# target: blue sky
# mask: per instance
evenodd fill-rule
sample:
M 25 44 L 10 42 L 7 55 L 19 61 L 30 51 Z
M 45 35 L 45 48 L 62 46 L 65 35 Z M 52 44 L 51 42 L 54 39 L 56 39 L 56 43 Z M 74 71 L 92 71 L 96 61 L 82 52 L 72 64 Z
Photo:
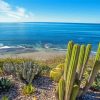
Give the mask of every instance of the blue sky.
M 100 23 L 100 0 L 0 0 L 0 22 L 64 22 L 87 23 Z

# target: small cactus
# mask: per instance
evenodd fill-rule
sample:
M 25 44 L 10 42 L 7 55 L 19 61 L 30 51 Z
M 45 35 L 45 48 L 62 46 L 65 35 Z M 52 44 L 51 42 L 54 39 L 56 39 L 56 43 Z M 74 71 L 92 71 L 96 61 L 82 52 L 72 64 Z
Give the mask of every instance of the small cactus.
M 36 64 L 31 63 L 33 62 L 25 62 L 22 64 L 22 68 L 18 70 L 19 76 L 23 79 L 28 83 L 32 83 L 32 81 L 37 74 L 39 73 L 40 69 L 38 65 Z M 24 69 L 23 67 L 24 65 Z M 20 71 L 19 72 L 19 70 L 20 70 Z
M 57 82 L 58 82 L 61 77 L 63 73 L 63 72 L 61 68 L 54 68 L 56 69 L 52 69 L 50 72 L 50 75 L 51 79 Z
M 59 64 L 59 66 L 58 64 L 56 68 L 62 68 L 60 69 L 64 70 L 64 64 Z

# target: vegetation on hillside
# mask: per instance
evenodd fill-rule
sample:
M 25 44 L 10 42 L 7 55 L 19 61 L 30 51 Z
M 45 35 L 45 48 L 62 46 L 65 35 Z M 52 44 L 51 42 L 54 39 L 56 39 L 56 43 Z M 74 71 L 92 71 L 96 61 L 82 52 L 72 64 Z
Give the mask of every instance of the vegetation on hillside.
M 89 58 L 89 57 L 91 50 L 91 46 L 90 44 L 86 46 L 84 45 L 79 46 L 78 44 L 74 44 L 71 40 L 68 45 L 68 50 L 66 54 L 66 58 L 65 56 L 61 56 L 53 58 L 48 60 L 42 61 L 38 61 L 30 59 L 22 58 L 0 58 L 0 91 L 1 93 L 5 91 L 8 92 L 12 86 L 13 85 L 11 81 L 4 76 L 11 75 L 26 85 L 21 89 L 23 94 L 27 96 L 28 94 L 28 96 L 33 93 L 35 92 L 35 88 L 32 84 L 33 80 L 40 76 L 44 76 L 49 77 L 50 74 L 51 79 L 55 81 L 58 85 L 56 92 L 57 96 L 59 99 L 60 100 L 65 100 L 66 97 L 67 99 L 68 100 L 76 100 L 76 97 L 78 97 L 83 94 L 87 92 L 88 89 L 90 89 L 93 91 L 99 91 L 100 93 L 100 70 L 99 72 L 100 66 L 100 43 L 99 45 L 97 53 L 95 58 L 94 56 Z M 6 98 L 4 95 L 3 99 Z

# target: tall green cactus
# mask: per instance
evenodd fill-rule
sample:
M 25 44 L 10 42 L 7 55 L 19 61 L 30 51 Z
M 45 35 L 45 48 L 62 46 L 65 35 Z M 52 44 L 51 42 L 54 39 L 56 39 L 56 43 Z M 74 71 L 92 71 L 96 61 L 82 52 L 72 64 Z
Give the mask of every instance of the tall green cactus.
M 83 65 L 81 66 L 81 71 L 80 71 L 80 74 L 79 77 L 78 77 L 79 79 L 78 80 L 79 81 L 79 84 L 78 85 L 80 85 L 80 90 L 79 89 L 78 98 L 83 93 L 83 90 L 81 88 L 83 88 L 82 84 L 83 85 L 83 83 L 86 83 L 87 80 L 84 80 L 82 79 L 84 73 L 84 74 L 87 66 L 86 66 L 91 52 L 91 49 L 92 47 L 91 44 L 89 44 L 86 46 L 86 49 L 85 49 L 85 55 L 84 54 Z M 82 87 L 81 86 L 82 86 Z
M 66 90 L 65 96 L 65 100 L 70 100 L 70 97 L 73 85 L 75 77 L 77 65 L 78 59 L 79 49 L 79 45 L 75 44 L 73 48 L 71 59 L 68 72 L 67 77 L 66 84 L 66 88 L 65 92 Z
M 100 43 L 99 46 L 96 56 L 95 61 L 93 68 L 93 69 L 88 80 L 84 80 L 86 84 L 83 85 L 87 85 L 85 87 L 81 87 L 83 78 L 83 75 L 85 71 L 87 66 L 86 65 L 88 61 L 91 50 L 91 46 L 89 43 L 87 46 L 83 45 L 80 46 L 76 44 L 73 45 L 73 43 L 71 40 L 68 44 L 68 48 L 65 61 L 64 69 L 61 70 L 63 70 L 63 74 L 62 77 L 65 77 L 59 80 L 57 93 L 59 100 L 76 100 L 76 96 L 77 97 L 81 94 L 86 92 L 92 83 L 97 73 L 97 72 L 100 68 Z M 78 77 L 75 76 L 79 75 L 78 76 Z
M 69 62 L 71 58 L 73 46 L 74 45 L 73 41 L 69 41 L 67 51 L 65 62 L 64 69 L 64 80 L 68 79 L 67 78 L 67 74 L 69 66 L 69 63 L 71 62 Z

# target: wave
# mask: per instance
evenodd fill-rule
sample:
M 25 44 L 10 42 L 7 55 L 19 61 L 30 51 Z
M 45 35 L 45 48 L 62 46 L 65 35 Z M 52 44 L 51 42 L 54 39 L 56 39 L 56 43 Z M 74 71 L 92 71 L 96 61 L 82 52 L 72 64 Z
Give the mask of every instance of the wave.
M 22 48 L 26 48 L 22 46 L 0 46 L 0 50 L 3 49 L 15 49 Z
M 4 47 L 0 47 L 0 49 L 7 49 L 12 47 L 6 46 L 2 46 Z
M 7 53 L 21 53 L 25 52 L 23 53 L 28 52 L 41 51 L 46 51 L 44 50 L 49 51 L 60 51 L 58 52 L 62 51 L 60 52 L 66 52 L 67 49 L 65 45 L 59 45 L 50 43 L 46 43 L 42 44 L 43 43 L 39 43 L 35 44 L 30 46 L 31 45 L 23 45 L 11 46 L 0 44 L 0 51 L 1 55 L 3 52 L 4 54 Z M 91 51 L 91 55 L 95 55 L 97 53 L 95 51 Z
M 44 48 L 46 48 L 47 49 L 52 47 L 54 45 L 50 43 L 46 43 L 45 45 L 44 43 Z

